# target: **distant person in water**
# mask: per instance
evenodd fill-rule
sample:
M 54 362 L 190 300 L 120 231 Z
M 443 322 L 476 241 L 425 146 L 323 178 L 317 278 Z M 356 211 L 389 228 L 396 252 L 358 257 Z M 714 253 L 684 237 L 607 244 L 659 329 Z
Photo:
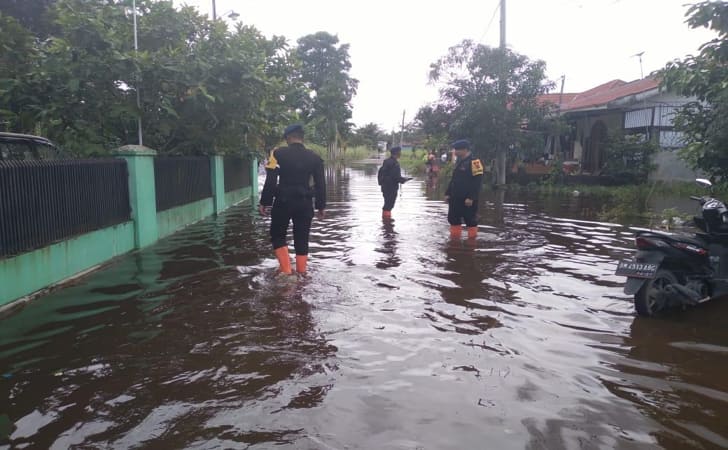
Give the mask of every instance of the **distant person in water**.
M 259 210 L 262 215 L 271 214 L 270 232 L 272 245 L 279 263 L 279 271 L 284 274 L 292 274 L 291 263 L 286 238 L 289 225 L 293 221 L 293 233 L 296 258 L 296 272 L 305 273 L 307 269 L 310 230 L 315 208 L 319 213 L 319 218 L 325 218 L 326 190 L 323 159 L 303 145 L 304 131 L 301 125 L 296 124 L 286 128 L 283 136 L 288 146 L 275 149 L 271 153 L 266 169 L 266 178 L 260 201 Z
M 412 179 L 402 176 L 399 161 L 398 161 L 401 156 L 401 147 L 393 147 L 390 151 L 391 156 L 384 161 L 378 172 L 378 183 L 381 187 L 381 189 L 384 199 L 384 204 L 382 210 L 382 219 L 391 219 L 391 212 L 395 204 L 397 195 L 399 189 L 399 185 Z
M 448 221 L 450 225 L 450 234 L 452 238 L 460 238 L 462 233 L 463 221 L 468 229 L 468 237 L 473 239 L 477 236 L 478 228 L 478 219 L 477 214 L 479 193 L 481 188 L 484 169 L 481 161 L 473 156 L 470 149 L 470 141 L 463 139 L 451 143 L 457 159 L 449 185 L 445 194 L 445 200 L 448 204 Z

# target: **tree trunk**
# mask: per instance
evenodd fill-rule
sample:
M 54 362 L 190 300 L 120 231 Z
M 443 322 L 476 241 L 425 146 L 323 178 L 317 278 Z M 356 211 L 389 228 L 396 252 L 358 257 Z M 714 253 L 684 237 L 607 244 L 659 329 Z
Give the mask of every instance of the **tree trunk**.
M 340 151 L 338 143 L 339 142 L 338 123 L 334 121 L 334 151 L 336 158 L 340 157 Z

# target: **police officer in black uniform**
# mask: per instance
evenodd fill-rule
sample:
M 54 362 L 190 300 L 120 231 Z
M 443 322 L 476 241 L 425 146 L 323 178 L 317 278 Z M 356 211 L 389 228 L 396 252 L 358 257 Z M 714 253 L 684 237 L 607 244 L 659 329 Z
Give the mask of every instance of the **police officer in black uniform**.
M 391 156 L 385 160 L 379 170 L 378 179 L 384 199 L 384 204 L 382 210 L 382 219 L 391 219 L 391 212 L 395 204 L 400 184 L 411 180 L 411 178 L 402 177 L 400 165 L 398 160 L 401 156 L 401 147 L 397 146 L 390 149 Z
M 448 204 L 448 221 L 450 225 L 450 236 L 458 239 L 462 233 L 462 226 L 463 220 L 468 230 L 468 238 L 476 238 L 478 227 L 477 218 L 478 198 L 481 187 L 484 169 L 481 161 L 473 156 L 470 150 L 470 141 L 463 139 L 451 143 L 457 157 L 457 162 L 452 177 L 445 194 L 445 200 Z
M 259 210 L 265 216 L 272 204 L 270 231 L 272 244 L 280 266 L 280 273 L 292 274 L 291 263 L 286 239 L 289 222 L 293 221 L 294 244 L 296 256 L 296 272 L 306 273 L 309 248 L 309 235 L 315 207 L 322 219 L 325 215 L 326 199 L 326 191 L 323 160 L 314 152 L 303 146 L 304 130 L 300 124 L 287 126 L 283 135 L 288 145 L 273 150 L 266 168 L 266 178 L 260 201 Z

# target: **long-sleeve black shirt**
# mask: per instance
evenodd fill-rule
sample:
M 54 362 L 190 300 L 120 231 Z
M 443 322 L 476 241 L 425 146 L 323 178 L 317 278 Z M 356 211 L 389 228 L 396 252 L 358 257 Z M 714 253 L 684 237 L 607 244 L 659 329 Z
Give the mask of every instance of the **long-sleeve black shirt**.
M 402 177 L 400 164 L 397 159 L 398 158 L 390 157 L 383 162 L 381 170 L 383 172 L 381 188 L 384 191 L 399 190 L 399 184 L 406 182 L 408 178 Z
M 326 187 L 323 160 L 314 152 L 305 148 L 303 144 L 294 143 L 287 147 L 282 147 L 273 151 L 266 167 L 266 178 L 263 190 L 261 194 L 260 204 L 264 206 L 272 206 L 275 199 L 289 199 L 293 201 L 307 197 L 315 197 L 315 208 L 320 211 L 326 208 Z
M 466 199 L 477 200 L 481 187 L 484 169 L 481 161 L 471 154 L 466 157 L 458 161 L 455 168 L 450 182 L 445 195 L 455 199 L 462 200 Z

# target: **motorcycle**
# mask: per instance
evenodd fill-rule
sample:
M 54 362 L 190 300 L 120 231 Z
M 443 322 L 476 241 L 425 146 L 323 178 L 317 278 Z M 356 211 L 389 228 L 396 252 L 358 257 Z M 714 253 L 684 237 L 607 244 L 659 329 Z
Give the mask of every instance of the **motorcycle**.
M 698 178 L 697 183 L 709 189 L 710 196 L 690 197 L 701 204 L 701 215 L 693 218 L 694 225 L 700 230 L 693 234 L 684 233 L 678 234 L 654 231 L 640 231 L 635 235 L 636 254 L 632 260 L 620 260 L 615 275 L 628 277 L 624 288 L 625 294 L 634 296 L 634 304 L 637 314 L 641 316 L 653 316 L 673 308 L 695 306 L 728 294 L 728 209 L 723 202 L 712 197 L 713 191 L 710 181 Z

